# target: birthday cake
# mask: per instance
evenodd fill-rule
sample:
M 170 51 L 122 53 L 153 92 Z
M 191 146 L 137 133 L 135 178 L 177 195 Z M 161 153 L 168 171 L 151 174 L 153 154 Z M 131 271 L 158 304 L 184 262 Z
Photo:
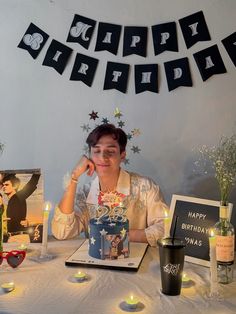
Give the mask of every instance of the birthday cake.
M 96 212 L 96 217 L 90 219 L 89 226 L 89 256 L 99 259 L 111 259 L 125 258 L 129 257 L 129 239 L 128 235 L 129 231 L 129 222 L 126 216 L 126 209 L 122 202 L 124 195 L 117 192 L 104 193 L 100 192 L 98 200 L 98 208 Z

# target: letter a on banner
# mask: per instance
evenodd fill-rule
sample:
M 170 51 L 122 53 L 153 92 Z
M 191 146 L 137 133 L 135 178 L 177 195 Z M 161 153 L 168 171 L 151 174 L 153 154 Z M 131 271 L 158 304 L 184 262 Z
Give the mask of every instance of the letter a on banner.
M 165 51 L 178 51 L 177 34 L 176 27 L 176 23 L 174 22 L 169 22 L 171 23 L 166 23 L 152 26 L 152 32 L 153 40 L 155 55 L 157 55 Z
M 83 46 L 84 48 L 88 49 L 92 36 L 96 23 L 96 21 L 79 15 L 77 15 L 75 13 L 73 21 L 71 25 L 69 33 L 67 38 L 67 42 L 76 42 Z
M 169 91 L 173 90 L 180 86 L 192 86 L 192 82 L 188 58 L 183 58 L 164 63 L 167 80 L 168 86 Z
M 156 64 L 146 64 L 142 65 L 135 65 L 135 88 L 136 94 L 146 91 L 150 91 L 153 92 L 158 93 L 158 65 Z
M 97 39 L 95 50 L 96 51 L 106 50 L 110 52 L 115 55 L 117 54 L 119 43 L 121 31 L 121 26 L 107 23 L 99 23 Z
M 42 64 L 51 67 L 53 67 L 58 73 L 62 74 L 64 70 L 70 56 L 72 52 L 72 49 L 59 42 L 53 39 L 47 51 L 46 55 Z
M 25 33 L 21 41 L 18 46 L 20 48 L 27 50 L 35 60 L 42 49 L 46 42 L 49 36 L 43 31 L 35 25 L 32 23 L 31 23 Z
M 134 54 L 146 57 L 147 43 L 147 34 L 148 28 L 146 27 L 132 27 L 126 26 L 124 29 L 123 50 L 123 56 L 126 56 Z
M 105 80 L 103 89 L 105 90 L 112 89 L 116 89 L 124 93 L 126 93 L 127 87 L 128 78 L 129 70 L 129 65 L 127 64 L 116 63 L 112 62 L 108 62 L 107 65 Z
M 205 19 L 202 11 L 198 12 L 183 18 L 179 20 L 179 21 L 184 38 L 187 48 L 189 48 L 199 41 L 206 41 L 211 40 L 211 39 Z
M 219 74 L 227 72 L 222 59 L 218 48 L 217 45 L 214 45 L 210 47 L 200 51 L 194 54 L 193 55 L 198 67 L 202 77 L 203 81 L 206 81 L 207 79 L 215 74 Z
M 98 60 L 94 58 L 81 54 L 77 53 L 76 59 L 73 68 L 70 79 L 71 80 L 84 82 L 86 85 L 91 86 L 93 81 L 96 69 L 98 64 Z

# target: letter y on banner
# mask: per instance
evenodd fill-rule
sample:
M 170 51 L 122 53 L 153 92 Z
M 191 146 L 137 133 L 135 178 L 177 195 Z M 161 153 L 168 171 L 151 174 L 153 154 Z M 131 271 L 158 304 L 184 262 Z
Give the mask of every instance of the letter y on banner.
M 46 42 L 49 36 L 43 31 L 35 25 L 32 23 L 31 23 L 25 33 L 21 41 L 18 46 L 20 48 L 27 50 L 35 60 L 42 49 Z
M 84 48 L 88 49 L 92 36 L 96 23 L 96 21 L 79 15 L 74 14 L 74 18 L 67 38 L 67 42 L 76 42 L 83 46 Z
M 194 54 L 193 55 L 198 67 L 202 77 L 202 80 L 205 81 L 209 78 L 215 74 L 219 74 L 227 72 L 222 59 L 218 48 L 217 45 L 214 45 L 210 47 L 200 51 Z
M 192 82 L 188 58 L 181 58 L 183 59 L 179 59 L 164 63 L 167 80 L 168 86 L 169 91 L 173 90 L 180 86 L 192 86 Z
M 183 18 L 179 20 L 183 35 L 187 48 L 189 48 L 199 41 L 206 41 L 211 40 L 211 39 L 205 19 L 202 11 L 198 12 Z
M 62 74 L 64 70 L 70 56 L 72 52 L 72 49 L 57 41 L 53 39 L 47 51 L 46 55 L 42 64 L 51 67 L 53 67 L 58 73 Z

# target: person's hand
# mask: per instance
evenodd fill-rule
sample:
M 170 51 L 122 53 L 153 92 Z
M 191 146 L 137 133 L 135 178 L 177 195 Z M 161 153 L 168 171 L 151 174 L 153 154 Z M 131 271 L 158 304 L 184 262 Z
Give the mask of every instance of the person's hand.
M 87 171 L 87 175 L 92 176 L 95 170 L 95 166 L 93 162 L 84 155 L 80 158 L 80 159 L 76 166 L 75 167 L 72 172 L 72 177 L 74 180 L 78 180 L 78 179 L 81 175 Z

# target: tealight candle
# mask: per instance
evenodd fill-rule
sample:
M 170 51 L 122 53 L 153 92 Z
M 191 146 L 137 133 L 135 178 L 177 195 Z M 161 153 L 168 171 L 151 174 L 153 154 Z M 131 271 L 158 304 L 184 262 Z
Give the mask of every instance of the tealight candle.
M 44 211 L 43 216 L 43 230 L 42 243 L 41 252 L 41 256 L 45 256 L 47 253 L 48 234 L 48 226 L 49 214 L 51 206 L 52 205 L 48 202 L 46 202 Z
M 18 250 L 27 251 L 27 247 L 23 242 L 18 248 Z
M 170 227 L 170 219 L 169 214 L 167 210 L 164 211 L 164 217 L 165 215 L 164 220 L 164 238 L 168 238 L 169 237 Z
M 136 309 L 139 301 L 138 298 L 132 295 L 129 296 L 131 297 L 128 297 L 125 299 L 126 305 L 129 309 Z
M 182 278 L 182 282 L 186 283 L 190 281 L 190 277 L 185 273 L 183 273 Z
M 86 278 L 86 273 L 79 271 L 74 275 L 74 276 L 77 281 L 79 282 L 83 282 Z
M 216 237 L 212 228 L 210 231 L 209 241 L 210 253 L 210 271 L 211 289 L 211 294 L 217 293 L 218 288 L 217 271 L 216 251 Z
M 10 292 L 15 289 L 15 285 L 14 282 L 7 282 L 2 284 L 1 283 L 1 287 L 2 289 L 5 293 Z

